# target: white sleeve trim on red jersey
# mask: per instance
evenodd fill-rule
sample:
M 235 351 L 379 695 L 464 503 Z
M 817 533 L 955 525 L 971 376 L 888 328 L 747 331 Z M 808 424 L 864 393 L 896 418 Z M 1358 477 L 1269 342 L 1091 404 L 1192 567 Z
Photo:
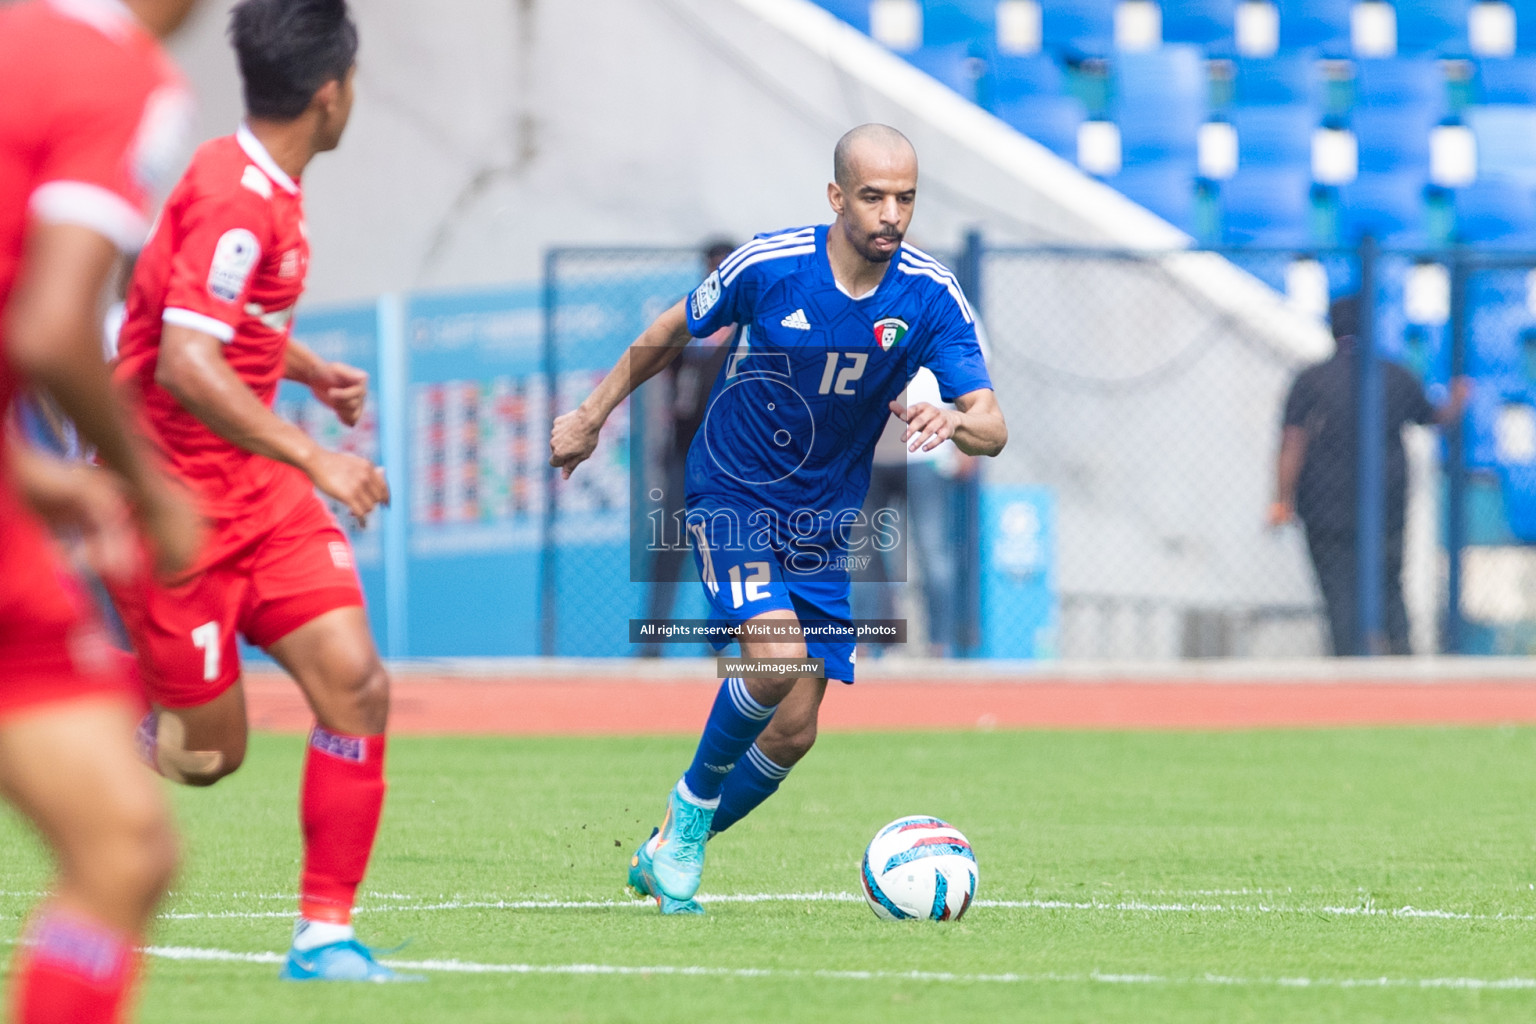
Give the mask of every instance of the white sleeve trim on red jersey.
M 247 156 L 273 181 L 290 194 L 299 194 L 299 186 L 276 162 L 270 153 L 244 122 L 237 127 L 236 138 L 238 143 Z
M 110 240 L 117 248 L 126 253 L 136 252 L 143 246 L 148 232 L 149 223 L 141 211 L 120 195 L 102 186 L 83 182 L 59 180 L 43 184 L 33 192 L 29 205 L 34 216 L 43 221 L 55 224 L 74 224 L 94 230 Z
M 51 0 L 53 6 L 63 14 L 91 25 L 114 40 L 120 41 L 141 25 L 130 9 L 120 0 Z
M 183 308 L 175 307 L 168 307 L 163 310 L 162 322 L 192 329 L 214 337 L 226 345 L 235 338 L 235 328 L 215 318 Z

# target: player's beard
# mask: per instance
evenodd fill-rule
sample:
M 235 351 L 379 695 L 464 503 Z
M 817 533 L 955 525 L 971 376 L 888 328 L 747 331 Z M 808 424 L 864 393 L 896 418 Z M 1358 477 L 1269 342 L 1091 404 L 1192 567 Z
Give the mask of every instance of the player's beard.
M 867 236 L 866 244 L 860 247 L 860 254 L 868 261 L 872 263 L 881 263 L 888 262 L 899 249 L 904 233 L 895 229 L 885 229 Z M 892 247 L 889 252 L 880 251 L 874 247 L 874 241 L 881 238 L 894 240 L 897 244 Z

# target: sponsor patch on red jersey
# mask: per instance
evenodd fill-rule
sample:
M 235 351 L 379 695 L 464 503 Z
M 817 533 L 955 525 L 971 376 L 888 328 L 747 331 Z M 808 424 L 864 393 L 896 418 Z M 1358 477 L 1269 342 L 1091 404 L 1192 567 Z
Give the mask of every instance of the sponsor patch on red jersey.
M 217 242 L 211 262 L 207 285 L 209 293 L 215 298 L 230 303 L 237 301 L 244 292 L 261 254 L 261 247 L 254 233 L 244 228 L 232 228 L 224 233 Z

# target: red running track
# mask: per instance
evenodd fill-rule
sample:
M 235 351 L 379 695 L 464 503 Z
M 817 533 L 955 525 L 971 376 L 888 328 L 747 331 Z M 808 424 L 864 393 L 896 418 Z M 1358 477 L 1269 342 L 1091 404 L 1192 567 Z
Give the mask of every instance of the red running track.
M 1465 680 L 1443 682 L 1207 681 L 1070 681 L 1039 679 L 1019 682 L 893 679 L 876 679 L 850 687 L 833 683 L 823 705 L 821 725 L 832 730 L 1047 728 L 1126 729 L 1227 729 L 1427 724 L 1482 725 L 1536 723 L 1536 682 Z M 570 735 L 693 734 L 702 725 L 718 682 L 646 679 L 529 677 L 494 679 L 408 675 L 395 677 L 390 728 L 396 734 Z M 283 676 L 259 673 L 246 679 L 250 720 L 257 729 L 301 732 L 310 726 L 310 714 L 297 688 Z

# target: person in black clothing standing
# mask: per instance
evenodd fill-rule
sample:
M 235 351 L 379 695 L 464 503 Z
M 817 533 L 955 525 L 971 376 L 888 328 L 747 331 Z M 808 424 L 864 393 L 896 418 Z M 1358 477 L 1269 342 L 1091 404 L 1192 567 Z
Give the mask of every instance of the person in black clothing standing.
M 1354 347 L 1361 312 L 1358 295 L 1335 300 L 1329 313 L 1337 350 L 1332 358 L 1303 370 L 1294 381 L 1285 404 L 1282 439 L 1276 467 L 1276 496 L 1268 515 L 1270 526 L 1280 526 L 1299 518 L 1304 527 L 1309 553 L 1325 603 L 1334 655 L 1409 654 L 1407 614 L 1401 586 L 1407 482 L 1407 462 L 1401 431 L 1406 424 L 1450 423 L 1462 413 L 1471 388 L 1465 379 L 1454 380 L 1449 399 L 1437 409 L 1428 399 L 1417 376 L 1390 360 L 1382 360 L 1385 444 L 1382 585 L 1386 651 L 1366 650 L 1358 615 L 1357 556 L 1357 418 Z

